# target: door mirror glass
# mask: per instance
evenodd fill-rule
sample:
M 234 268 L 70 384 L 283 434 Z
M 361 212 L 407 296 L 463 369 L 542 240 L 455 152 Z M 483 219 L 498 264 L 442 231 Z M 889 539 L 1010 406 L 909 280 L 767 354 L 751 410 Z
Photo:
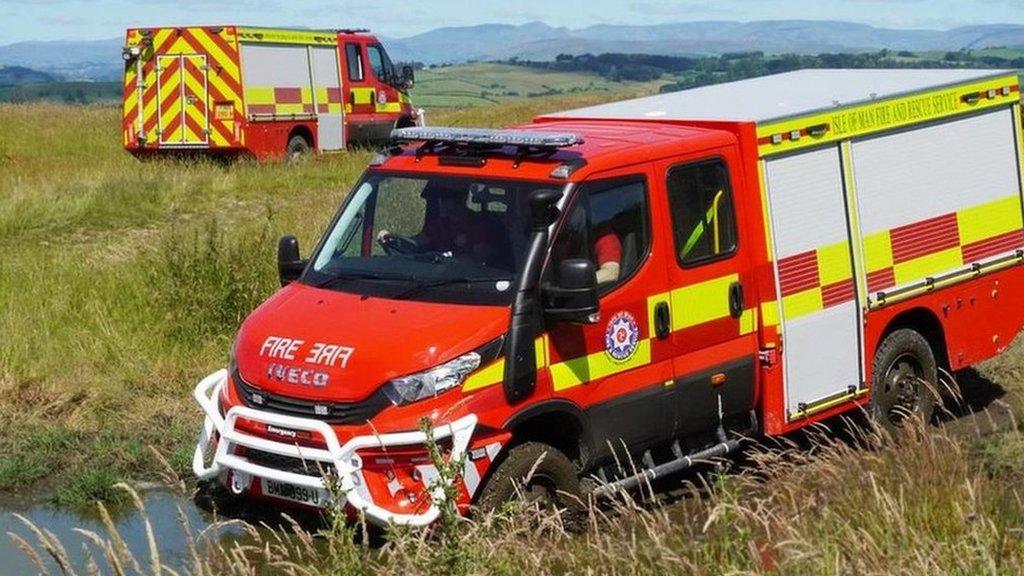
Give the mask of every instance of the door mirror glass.
M 594 323 L 598 320 L 599 306 L 595 264 L 587 258 L 570 258 L 562 261 L 558 267 L 555 284 L 544 286 L 543 292 L 545 305 L 545 314 L 550 320 L 577 323 Z
M 415 81 L 415 75 L 413 67 L 407 65 L 402 68 L 401 88 L 404 90 L 410 90 L 414 87 Z
M 282 287 L 298 279 L 305 268 L 307 261 L 301 259 L 299 252 L 299 244 L 297 238 L 291 235 L 286 235 L 279 240 L 278 247 L 278 265 L 279 277 Z

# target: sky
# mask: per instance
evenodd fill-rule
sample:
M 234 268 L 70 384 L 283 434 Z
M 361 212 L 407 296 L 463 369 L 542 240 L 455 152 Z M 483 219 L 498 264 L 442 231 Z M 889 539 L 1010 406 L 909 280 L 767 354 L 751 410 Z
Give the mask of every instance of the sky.
M 0 45 L 29 40 L 67 39 L 72 40 L 105 39 L 122 36 L 125 27 L 194 24 L 234 24 L 319 27 L 323 28 L 366 27 L 386 36 L 403 37 L 443 26 L 460 26 L 494 22 L 516 24 L 539 21 L 555 26 L 579 28 L 597 24 L 647 24 L 702 20 L 733 20 L 744 21 L 784 19 L 845 20 L 885 27 L 946 29 L 963 25 L 991 23 L 1024 24 L 1024 0 L 553 0 L 382 0 L 340 1 L 318 0 L 223 0 L 216 2 L 193 0 L 0 0 Z

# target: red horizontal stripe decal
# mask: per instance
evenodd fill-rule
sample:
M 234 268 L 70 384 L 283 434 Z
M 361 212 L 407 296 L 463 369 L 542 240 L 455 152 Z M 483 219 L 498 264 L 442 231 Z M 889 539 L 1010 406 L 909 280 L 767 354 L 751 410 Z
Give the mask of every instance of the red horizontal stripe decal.
M 327 88 L 327 99 L 328 103 L 342 103 L 342 97 L 340 88 Z
M 902 263 L 923 256 L 944 250 L 957 247 L 959 243 L 959 234 L 957 217 L 955 213 L 952 213 L 892 229 L 890 235 L 894 263 Z
M 278 104 L 302 104 L 302 94 L 300 88 L 274 88 L 275 102 Z
M 250 114 L 272 114 L 276 113 L 276 109 L 275 105 L 269 104 L 251 104 L 247 107 Z
M 869 292 L 879 292 L 895 286 L 894 268 L 890 267 L 867 274 L 867 283 Z
M 803 253 L 780 259 L 778 264 L 780 288 L 783 296 L 789 295 L 818 287 L 820 282 L 816 250 Z
M 964 263 L 973 263 L 984 259 L 990 257 L 1009 252 L 1024 247 L 1024 231 L 1020 230 L 1016 230 L 1011 232 L 1002 234 L 997 236 L 962 246 L 962 252 Z
M 324 113 L 322 114 L 327 114 L 329 109 L 327 104 L 319 104 L 318 103 L 317 108 L 318 113 Z
M 827 308 L 848 302 L 853 300 L 855 295 L 854 284 L 851 280 L 845 280 L 822 287 L 822 301 L 825 308 Z

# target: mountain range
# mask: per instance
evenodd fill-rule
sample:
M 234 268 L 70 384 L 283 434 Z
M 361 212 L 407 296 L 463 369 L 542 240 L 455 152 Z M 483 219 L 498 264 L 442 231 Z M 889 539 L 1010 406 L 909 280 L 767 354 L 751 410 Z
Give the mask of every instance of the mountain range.
M 405 38 L 384 38 L 393 59 L 431 64 L 516 58 L 548 61 L 559 54 L 571 54 L 615 52 L 678 55 L 712 54 L 756 50 L 772 53 L 807 53 L 868 51 L 882 49 L 918 51 L 951 51 L 992 47 L 1024 48 L 1024 26 L 1004 24 L 970 26 L 944 30 L 882 28 L 849 22 L 782 20 L 750 22 L 718 21 L 692 22 L 639 26 L 599 25 L 578 29 L 555 27 L 539 22 L 518 25 L 496 24 L 440 28 Z M 82 41 L 32 41 L 0 46 L 0 66 L 21 66 L 69 80 L 117 80 L 121 74 L 120 51 L 122 39 Z

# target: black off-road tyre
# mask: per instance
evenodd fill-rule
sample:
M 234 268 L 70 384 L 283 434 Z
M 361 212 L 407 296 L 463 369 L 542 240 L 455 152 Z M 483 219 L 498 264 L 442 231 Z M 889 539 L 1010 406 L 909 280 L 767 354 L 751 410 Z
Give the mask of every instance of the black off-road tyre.
M 580 480 L 573 462 L 558 449 L 538 442 L 526 442 L 512 448 L 500 462 L 483 485 L 476 502 L 477 511 L 486 513 L 500 510 L 508 501 L 523 500 L 564 511 L 564 522 L 567 527 L 578 529 L 582 524 L 585 508 Z
M 287 158 L 290 162 L 294 162 L 308 155 L 311 150 L 310 143 L 302 135 L 295 135 L 290 138 L 286 148 Z
M 926 424 L 932 423 L 938 395 L 938 369 L 935 355 L 928 341 L 919 333 L 911 329 L 898 329 L 888 335 L 878 347 L 873 364 L 873 377 L 870 407 L 870 415 L 876 424 L 890 432 L 899 429 L 911 418 L 919 418 Z

